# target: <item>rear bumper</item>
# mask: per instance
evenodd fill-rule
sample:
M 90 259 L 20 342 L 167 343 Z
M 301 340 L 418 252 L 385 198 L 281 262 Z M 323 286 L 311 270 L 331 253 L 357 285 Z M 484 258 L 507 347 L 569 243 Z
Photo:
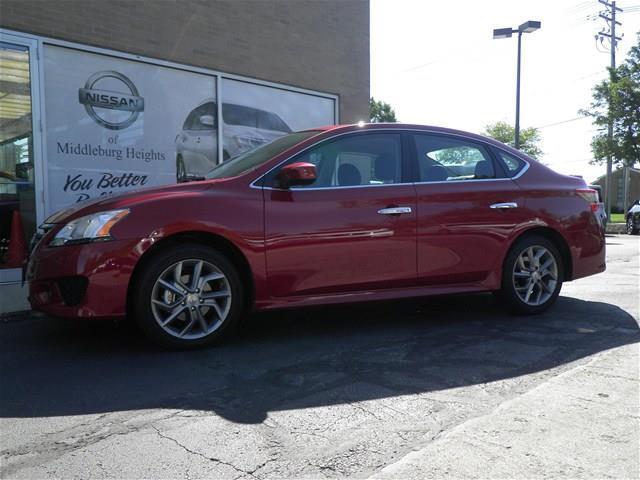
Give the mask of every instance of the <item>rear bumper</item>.
M 147 243 L 143 240 L 116 240 L 107 242 L 58 247 L 40 247 L 33 253 L 27 268 L 27 278 L 29 282 L 29 300 L 33 309 L 55 316 L 73 318 L 102 318 L 123 317 L 126 313 L 127 290 L 132 272 Z
M 573 232 L 569 232 L 570 239 L 569 243 L 572 257 L 572 275 L 571 280 L 573 280 L 600 273 L 606 271 L 606 250 L 605 227 L 601 222 L 588 222 L 585 229 L 584 227 Z

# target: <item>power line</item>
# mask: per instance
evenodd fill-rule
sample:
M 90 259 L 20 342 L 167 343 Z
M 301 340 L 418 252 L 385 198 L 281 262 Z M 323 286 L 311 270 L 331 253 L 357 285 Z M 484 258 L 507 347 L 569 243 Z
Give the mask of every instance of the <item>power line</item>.
M 544 125 L 538 127 L 534 127 L 537 129 L 541 129 L 555 126 L 572 122 L 584 119 L 589 118 L 588 116 L 580 116 L 578 117 L 577 117 L 552 123 Z

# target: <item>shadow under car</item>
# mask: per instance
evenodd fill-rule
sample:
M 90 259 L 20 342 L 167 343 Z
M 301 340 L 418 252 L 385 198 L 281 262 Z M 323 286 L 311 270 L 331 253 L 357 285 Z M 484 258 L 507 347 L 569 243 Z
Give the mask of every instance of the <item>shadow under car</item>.
M 640 329 L 631 315 L 614 305 L 561 297 L 556 306 L 540 316 L 518 317 L 506 313 L 489 295 L 469 295 L 461 296 L 263 313 L 251 316 L 241 334 L 220 347 L 190 352 L 162 352 L 146 344 L 127 322 L 67 321 L 36 317 L 0 325 L 2 385 L 0 412 L 1 417 L 38 417 L 87 414 L 150 408 L 209 410 L 235 423 L 261 423 L 270 411 L 289 410 L 428 392 L 494 381 L 542 371 L 616 347 L 640 341 Z

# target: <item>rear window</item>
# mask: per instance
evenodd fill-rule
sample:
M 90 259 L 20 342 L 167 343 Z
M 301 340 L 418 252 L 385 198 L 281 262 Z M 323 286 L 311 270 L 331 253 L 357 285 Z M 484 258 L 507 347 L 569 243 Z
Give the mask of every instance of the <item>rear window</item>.
M 523 169 L 526 164 L 524 161 L 516 157 L 501 150 L 497 150 L 497 154 L 503 165 L 506 173 L 507 177 L 513 177 L 519 173 Z

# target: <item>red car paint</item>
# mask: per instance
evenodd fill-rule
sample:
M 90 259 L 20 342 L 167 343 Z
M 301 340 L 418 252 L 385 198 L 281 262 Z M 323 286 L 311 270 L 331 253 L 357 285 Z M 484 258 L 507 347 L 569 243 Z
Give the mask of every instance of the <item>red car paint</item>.
M 519 152 L 487 138 L 453 130 L 415 125 L 374 124 L 319 128 L 317 135 L 296 145 L 254 169 L 235 177 L 146 189 L 86 203 L 55 215 L 50 221 L 55 223 L 33 250 L 27 270 L 32 308 L 61 317 L 125 317 L 128 294 L 135 286 L 132 275 L 150 251 L 187 236 L 232 252 L 251 290 L 254 310 L 301 305 L 331 304 L 438 294 L 499 290 L 501 283 L 502 264 L 511 245 L 521 234 L 536 229 L 554 238 L 565 256 L 566 281 L 605 271 L 605 245 L 603 225 L 576 190 L 586 186 L 581 179 L 560 175 Z M 346 188 L 306 191 L 266 189 L 252 184 L 265 173 L 307 147 L 334 136 L 374 130 L 401 132 L 415 131 L 458 136 L 500 149 L 530 164 L 522 176 L 489 181 L 426 183 L 407 182 L 382 188 Z M 67 221 L 95 212 L 129 207 L 131 213 L 113 227 L 111 241 L 53 247 L 47 245 Z M 84 296 L 74 305 L 64 304 L 58 280 L 70 277 L 86 278 L 88 282 Z M 377 215 L 378 210 L 392 206 L 411 206 L 411 215 Z M 497 202 L 516 202 L 520 209 L 496 210 L 488 207 Z

